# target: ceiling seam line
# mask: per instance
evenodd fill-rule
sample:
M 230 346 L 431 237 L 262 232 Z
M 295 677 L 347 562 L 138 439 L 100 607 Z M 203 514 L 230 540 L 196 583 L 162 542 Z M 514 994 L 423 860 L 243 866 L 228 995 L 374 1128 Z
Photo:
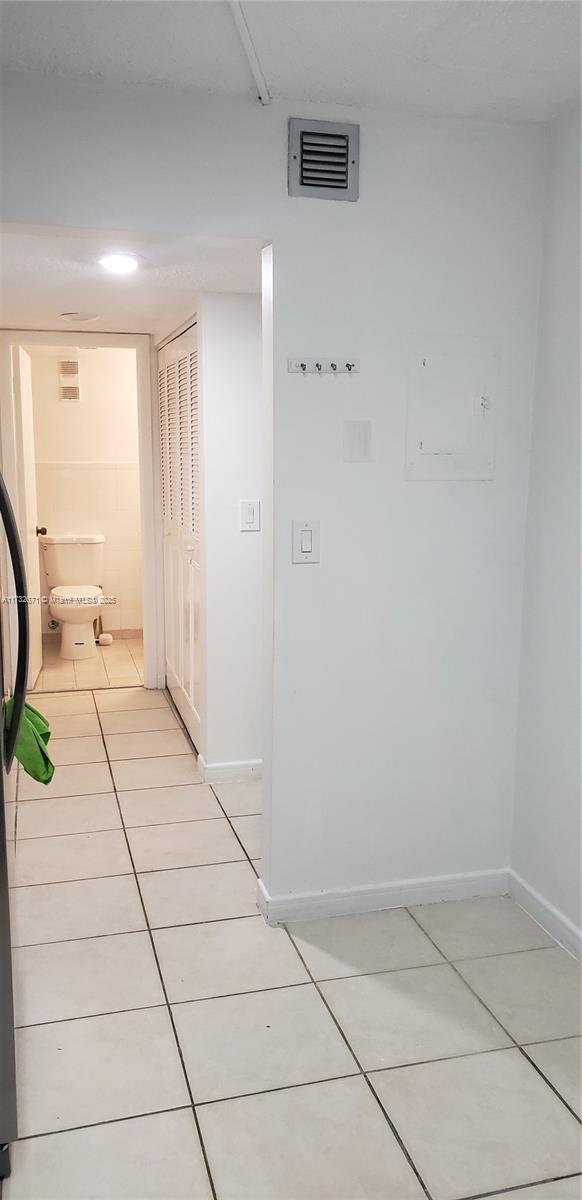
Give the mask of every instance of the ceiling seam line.
M 239 36 L 242 47 L 244 51 L 254 80 L 257 87 L 259 100 L 264 107 L 270 104 L 271 97 L 265 76 L 258 57 L 240 0 L 229 0 L 229 5 Z

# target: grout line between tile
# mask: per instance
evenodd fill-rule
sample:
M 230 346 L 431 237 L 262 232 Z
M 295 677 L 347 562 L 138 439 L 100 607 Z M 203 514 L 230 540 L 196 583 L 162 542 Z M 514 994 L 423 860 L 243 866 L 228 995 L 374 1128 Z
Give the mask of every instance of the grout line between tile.
M 579 1125 L 582 1125 L 582 1120 L 575 1111 L 567 1102 L 554 1085 L 539 1067 L 533 1061 L 524 1049 L 523 1045 L 519 1043 L 495 1013 L 482 998 L 470 983 L 466 980 L 458 969 L 455 962 L 447 960 L 459 978 L 483 1007 L 496 1022 L 510 1040 L 513 1046 L 537 1072 L 547 1085 L 551 1089 L 571 1115 L 575 1118 Z M 423 928 L 410 908 L 405 909 L 417 925 L 440 953 L 442 953 L 438 945 L 431 936 Z
M 111 795 L 113 790 L 104 792 L 102 788 L 95 791 L 83 793 L 76 792 L 61 795 L 55 794 L 33 797 L 18 797 L 17 801 L 19 804 L 26 803 L 41 803 L 47 800 L 55 800 L 74 799 L 94 797 L 98 795 Z M 68 764 L 79 766 L 95 765 L 104 766 L 105 762 L 95 764 Z
M 566 1035 L 560 1035 L 531 1042 L 531 1041 L 520 1043 L 526 1050 L 528 1046 L 534 1047 L 557 1041 L 580 1040 L 582 1035 L 578 1033 L 574 1034 Z
M 12 889 L 24 887 L 51 886 L 62 883 L 76 883 L 98 879 L 113 878 L 130 875 L 129 871 L 124 871 L 101 875 L 76 877 L 64 880 L 46 880 L 35 883 L 15 884 L 10 885 Z M 154 869 L 136 871 L 137 875 L 154 874 L 177 870 L 190 870 L 198 867 L 228 865 L 246 860 L 241 858 L 208 863 L 190 864 L 180 867 L 162 867 Z M 121 833 L 125 832 L 125 828 L 121 827 L 109 831 Z M 90 834 L 82 835 L 52 835 L 55 836 L 91 836 Z M 41 839 L 22 839 L 26 841 L 45 840 Z
M 210 786 L 211 790 L 223 814 L 229 825 L 231 830 L 244 853 L 245 858 L 249 863 L 256 877 L 259 878 L 255 865 L 233 823 L 233 819 L 238 819 L 228 815 L 214 787 L 211 783 Z M 251 815 L 261 815 L 259 814 L 248 814 Z
M 93 940 L 104 938 L 123 936 L 130 934 L 148 932 L 148 928 L 145 924 L 138 929 L 119 930 L 98 934 L 82 935 L 75 937 L 52 939 L 46 942 L 22 943 L 12 943 L 12 949 L 25 949 L 34 947 Z M 215 924 L 235 919 L 240 920 L 254 919 L 257 914 L 241 914 L 233 917 L 213 918 L 205 921 L 181 922 L 175 924 L 159 925 L 150 925 L 151 932 L 157 932 L 164 929 L 185 928 L 202 924 Z M 127 878 L 133 878 L 133 875 L 128 875 Z M 280 985 L 284 986 L 298 986 L 296 985 Z
M 214 1200 L 216 1200 L 216 1192 L 210 1169 L 207 1153 L 196 1111 L 197 1107 L 226 1102 L 230 1099 L 245 1098 L 249 1096 L 287 1090 L 299 1087 L 314 1086 L 328 1080 L 312 1080 L 305 1083 L 292 1084 L 274 1088 L 263 1089 L 259 1092 L 245 1093 L 231 1097 L 222 1097 L 215 1100 L 200 1101 L 195 1103 L 193 1097 L 171 1008 L 182 1005 L 202 1002 L 222 997 L 199 997 L 195 999 L 170 1002 L 157 953 L 153 936 L 140 885 L 140 875 L 155 874 L 159 871 L 136 871 L 135 865 L 127 832 L 133 828 L 154 827 L 162 823 L 154 823 L 150 826 L 138 826 L 126 827 L 121 808 L 120 797 L 115 785 L 111 762 L 108 755 L 106 759 L 111 777 L 122 824 L 121 829 L 124 835 L 144 916 L 145 929 L 139 930 L 117 931 L 113 934 L 92 935 L 96 937 L 117 936 L 121 933 L 148 933 L 159 975 L 165 1001 L 164 1005 L 151 1005 L 142 1007 L 166 1007 L 170 1019 L 178 1053 L 191 1102 L 190 1106 L 182 1105 L 169 1109 L 156 1111 L 178 1111 L 191 1106 Z M 331 1077 L 330 1083 L 334 1079 L 361 1076 L 364 1080 L 416 1177 L 421 1185 L 428 1200 L 433 1199 L 394 1123 L 377 1096 L 368 1076 L 388 1070 L 402 1069 L 406 1066 L 417 1066 L 421 1063 L 402 1064 L 394 1067 L 381 1067 L 370 1069 L 367 1073 L 363 1068 L 352 1048 L 347 1037 L 322 993 L 319 985 L 328 981 L 315 979 L 287 928 L 283 926 L 289 940 L 305 969 L 309 980 L 297 984 L 283 985 L 279 988 L 252 989 L 252 992 L 278 990 L 285 990 L 290 987 L 314 986 L 352 1057 L 357 1069 L 353 1074 Z M 530 1064 L 534 1067 L 550 1088 L 558 1097 L 563 1105 L 579 1120 L 579 1119 L 557 1090 L 529 1057 L 524 1049 L 509 1032 L 495 1014 L 467 982 L 454 965 L 467 960 L 463 959 L 449 960 L 432 937 L 425 930 L 410 910 L 406 910 L 435 948 L 444 957 L 442 962 L 430 964 L 422 964 L 422 966 L 451 966 L 457 975 L 482 1006 L 497 1023 L 509 1039 L 511 1047 L 499 1047 L 492 1051 L 485 1050 L 463 1055 L 447 1056 L 437 1060 L 433 1059 L 423 1060 L 427 1062 L 445 1061 L 449 1058 L 463 1057 L 471 1057 L 482 1054 L 495 1052 L 499 1053 L 512 1048 L 518 1049 Z M 463 1200 L 485 1200 L 486 1197 L 502 1195 L 507 1192 L 544 1183 L 548 1183 L 554 1180 L 579 1177 L 579 1171 L 568 1175 L 552 1177 L 552 1179 L 537 1180 L 526 1184 L 475 1194 L 463 1198 Z M 258 873 L 255 866 L 221 802 L 214 787 L 210 785 L 212 791 L 222 812 L 243 852 L 244 860 L 227 860 L 227 862 L 247 860 L 256 876 Z M 162 926 L 154 928 L 184 928 L 188 925 L 211 924 L 234 919 L 245 919 L 256 914 L 247 914 L 242 917 L 233 918 L 229 917 L 200 922 L 188 922 L 175 926 Z M 193 864 L 193 866 L 160 868 L 160 871 L 194 869 L 222 864 L 208 863 L 210 864 Z M 137 1116 L 153 1115 L 152 1113 L 132 1114 L 132 1115 L 107 1121 L 93 1123 L 98 1125 L 133 1119 Z M 49 1136 L 55 1132 L 60 1133 L 66 1130 L 46 1131 L 39 1134 L 30 1135 L 25 1140 L 36 1137 Z M 418 969 L 417 968 L 393 968 L 386 972 L 366 972 L 361 975 L 391 973 L 398 970 Z M 115 876 L 96 876 L 91 878 L 131 877 L 127 871 Z M 20 887 L 33 886 L 52 886 L 50 882 L 41 884 L 21 884 L 16 886 Z M 97 715 L 102 737 L 101 714 L 97 709 Z M 227 993 L 226 996 L 251 994 L 243 991 L 242 993 Z M 91 1019 L 90 1017 L 65 1018 L 65 1020 Z M 362 976 L 343 976 L 330 978 L 357 978 Z M 529 951 L 510 951 L 506 953 L 528 953 Z M 164 824 L 179 824 L 188 822 L 164 822 Z M 84 882 L 81 880 L 57 881 L 58 882 Z M 558 1037 L 542 1041 L 564 1040 Z M 67 941 L 86 940 L 90 939 L 62 939 Z M 72 1127 L 72 1132 L 76 1128 L 88 1128 L 89 1126 Z M 130 792 L 143 789 L 123 789 Z M 212 820 L 218 818 L 197 818 L 203 820 Z M 184 728 L 178 713 L 179 724 Z M 159 758 L 177 756 L 153 756 Z M 91 1014 L 98 1017 L 106 1014 Z M 93 702 L 96 708 L 95 699 L 92 692 Z M 35 943 L 41 945 L 56 943 Z M 544 949 L 549 947 L 540 947 L 532 949 Z M 536 1045 L 540 1042 L 535 1042 L 528 1045 Z M 474 957 L 493 957 L 488 955 Z M 66 835 L 47 835 L 51 836 L 68 836 Z M 21 839 L 25 840 L 42 840 L 40 839 Z M 184 731 L 190 742 L 186 729 Z M 118 685 L 123 688 L 129 685 Z M 142 758 L 134 761 L 144 761 Z M 115 1010 L 119 1011 L 133 1011 L 131 1010 Z M 573 1038 L 578 1035 L 568 1035 Z M 182 785 L 167 785 L 171 786 L 184 786 Z M 56 1022 L 42 1022 L 51 1024 Z M 74 764 L 82 766 L 87 764 Z
M 549 1078 L 533 1059 L 528 1055 L 526 1050 L 523 1045 L 519 1044 L 517 1048 L 526 1060 L 535 1070 L 559 1099 L 561 1102 L 572 1115 L 581 1127 L 582 1125 L 582 1119 L 578 1114 L 565 1099 Z
M 58 833 L 32 835 L 27 837 L 22 835 L 17 839 L 20 845 L 23 842 L 32 842 L 50 840 L 57 838 L 89 835 L 93 833 L 112 832 L 122 832 L 122 827 L 118 825 L 116 826 L 109 826 L 97 829 L 69 831 Z M 113 796 L 113 793 L 107 793 L 107 795 Z M 29 802 L 21 801 L 21 804 Z
M 45 880 L 32 883 L 14 884 L 10 884 L 10 891 L 22 888 L 37 887 L 56 886 L 63 884 L 78 883 L 100 879 L 127 877 L 131 877 L 132 873 L 127 871 L 123 871 L 104 875 L 75 877 L 63 880 Z M 113 832 L 123 832 L 123 829 L 118 829 Z M 35 840 L 33 839 L 22 839 L 25 840 Z
M 180 1062 L 198 1136 L 213 1200 L 217 1200 L 217 1194 L 200 1125 L 196 1111 L 190 1083 L 164 979 L 143 896 L 126 828 L 124 822 L 122 809 L 116 789 L 110 759 L 107 753 L 107 760 L 115 792 L 121 821 L 135 881 L 139 896 L 155 963 L 157 968 L 166 1008 L 174 1037 L 177 1052 Z M 98 718 L 102 734 L 101 721 L 99 711 Z
M 582 1172 L 575 1172 L 570 1174 L 547 1177 L 549 1178 L 537 1179 L 523 1184 L 513 1185 L 506 1188 L 469 1195 L 460 1198 L 460 1200 L 488 1200 L 489 1197 L 501 1196 L 531 1188 L 573 1178 L 577 1178 L 581 1176 Z M 552 1199 L 548 1194 L 548 1200 Z
M 105 762 L 105 758 L 92 759 L 75 762 L 54 763 L 55 769 L 59 769 L 63 767 L 71 766 L 78 767 L 84 767 L 90 765 L 100 765 Z M 57 741 L 66 739 L 56 739 Z
M 514 950 L 504 951 L 500 951 L 492 954 L 480 955 L 466 955 L 462 957 L 447 958 L 447 962 L 451 965 L 468 961 L 477 961 L 495 958 L 536 953 L 540 953 L 540 951 L 553 950 L 557 948 L 562 948 L 554 941 L 551 946 L 547 945 Z
M 70 1023 L 76 1021 L 88 1021 L 122 1013 L 147 1011 L 155 1009 L 166 1009 L 165 1003 L 157 1001 L 157 1003 L 144 1005 L 133 1005 L 128 1008 L 118 1008 L 111 1010 L 87 1013 L 81 1013 L 75 1016 L 58 1018 L 15 1025 L 15 1029 L 27 1029 L 47 1026 L 49 1025 L 53 1026 Z M 147 935 L 147 930 L 142 931 L 137 931 Z
M 195 1102 L 196 1108 L 225 1103 L 235 1100 L 244 1100 L 256 1096 L 265 1095 L 319 1085 L 325 1083 L 330 1083 L 346 1079 L 359 1078 L 360 1074 L 357 1070 L 351 1073 L 309 1080 L 305 1082 L 287 1084 L 248 1092 L 238 1093 L 231 1096 L 222 1096 L 207 1100 L 199 1100 Z
M 129 792 L 146 790 L 158 790 L 159 788 L 190 787 L 206 786 L 202 780 L 195 780 L 185 784 L 183 783 L 179 784 L 147 785 L 137 788 L 125 789 L 119 789 L 122 795 L 124 795 Z M 79 798 L 79 793 L 66 794 L 61 796 L 51 795 L 43 795 L 33 798 L 29 798 L 20 801 L 21 803 L 28 802 L 32 803 L 49 799 L 56 799 Z M 93 792 L 81 794 L 85 796 L 103 794 L 111 795 L 111 792 Z M 84 766 L 90 764 L 62 764 L 65 765 Z M 102 763 L 96 765 L 104 765 L 107 760 L 102 760 Z
M 34 841 L 57 837 L 76 836 L 93 833 L 118 831 L 122 828 L 120 824 L 97 829 L 70 831 L 54 834 L 39 834 L 19 839 L 29 841 Z M 127 826 L 128 830 L 143 828 L 156 828 L 168 825 L 200 823 L 216 820 L 222 820 L 222 817 L 194 817 L 181 820 L 158 822 L 149 822 Z M 106 792 L 70 797 L 53 797 L 57 800 L 74 799 L 88 799 L 92 796 L 102 795 L 108 797 L 115 797 L 115 792 Z M 32 803 L 37 803 L 37 801 L 19 801 L 20 805 Z M 196 865 L 216 865 L 212 863 L 206 864 L 193 864 Z M 50 796 L 47 801 L 51 800 Z
M 69 740 L 82 740 L 86 738 L 100 736 L 96 733 L 67 734 L 56 736 L 51 730 L 51 738 L 53 745 L 60 741 Z M 70 714 L 71 716 L 80 715 L 92 716 L 95 714 L 92 713 L 88 714 Z M 86 765 L 83 763 L 78 764 L 68 764 L 69 765 Z M 50 720 L 55 718 L 46 718 Z
M 69 1133 L 74 1133 L 81 1130 L 94 1128 L 106 1125 L 115 1124 L 120 1124 L 129 1121 L 162 1114 L 183 1111 L 190 1111 L 191 1105 L 181 1105 L 166 1109 L 157 1109 L 121 1117 L 117 1117 L 111 1118 L 105 1121 L 100 1121 L 60 1129 L 42 1131 L 38 1133 L 25 1135 L 17 1139 L 20 1142 L 36 1140 L 40 1138 Z
M 389 1126 L 411 1168 L 418 1180 L 428 1200 L 432 1200 L 431 1195 L 399 1133 L 383 1107 L 367 1079 L 360 1063 L 342 1028 L 328 1004 L 311 972 L 285 926 L 284 930 L 292 946 L 299 958 L 311 982 L 332 1019 L 358 1069 L 358 1073 L 365 1081 L 384 1118 Z M 239 842 L 257 878 L 259 877 L 254 863 L 242 842 L 215 789 L 211 784 L 211 788 L 235 836 Z
M 432 1200 L 432 1196 L 413 1159 L 394 1123 L 380 1101 L 368 1079 L 364 1070 L 340 1023 L 330 1006 L 313 976 L 306 962 L 285 925 L 281 928 L 283 928 L 288 938 L 304 967 L 321 1000 L 328 1012 L 358 1068 L 358 1072 L 365 1082 L 384 1119 L 387 1123 L 403 1154 L 414 1173 L 428 1200 Z

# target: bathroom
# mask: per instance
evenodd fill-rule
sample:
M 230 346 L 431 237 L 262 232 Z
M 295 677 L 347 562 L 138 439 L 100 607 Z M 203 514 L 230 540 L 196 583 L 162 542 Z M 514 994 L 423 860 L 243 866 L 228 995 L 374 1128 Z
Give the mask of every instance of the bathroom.
M 36 487 L 36 530 L 38 538 L 41 655 L 32 655 L 29 682 L 36 692 L 137 685 L 143 684 L 142 554 L 138 432 L 136 349 L 97 345 L 91 347 L 30 345 L 21 348 L 21 395 L 28 390 L 32 427 L 23 458 L 34 458 L 34 480 L 28 480 L 34 508 L 34 483 Z

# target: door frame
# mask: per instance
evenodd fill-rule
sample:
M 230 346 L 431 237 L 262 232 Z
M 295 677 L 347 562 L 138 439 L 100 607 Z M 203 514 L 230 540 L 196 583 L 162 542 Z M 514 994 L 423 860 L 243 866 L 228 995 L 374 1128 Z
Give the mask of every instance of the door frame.
M 19 528 L 23 527 L 18 502 L 18 470 L 12 384 L 12 353 L 15 346 L 74 346 L 84 349 L 97 347 L 134 349 L 136 353 L 141 532 L 144 653 L 144 687 L 149 688 L 165 688 L 163 609 L 163 579 L 158 567 L 162 550 L 159 466 L 159 438 L 156 415 L 153 403 L 156 361 L 152 340 L 149 334 L 134 334 L 44 330 L 4 329 L 0 331 L 0 463 L 14 506 Z

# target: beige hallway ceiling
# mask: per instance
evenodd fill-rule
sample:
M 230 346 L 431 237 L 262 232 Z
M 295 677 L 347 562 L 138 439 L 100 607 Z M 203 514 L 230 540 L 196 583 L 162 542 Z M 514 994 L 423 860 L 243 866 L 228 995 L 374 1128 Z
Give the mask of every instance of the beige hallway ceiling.
M 151 333 L 158 339 L 175 328 L 195 312 L 197 294 L 202 291 L 256 292 L 260 290 L 260 242 L 238 239 L 200 239 L 155 234 L 1 225 L 0 230 L 0 327 L 17 328 Z M 109 275 L 99 264 L 100 256 L 116 250 L 137 254 L 141 266 L 135 274 L 123 277 Z M 100 319 L 84 324 L 61 321 L 60 313 L 79 310 L 98 313 Z
M 249 0 L 241 5 L 271 96 L 292 102 L 337 103 L 420 113 L 501 120 L 546 121 L 574 106 L 580 95 L 580 4 L 575 0 L 261 0 Z M 6 0 L 0 6 L 2 29 L 1 63 L 4 68 L 102 80 L 107 85 L 148 85 L 254 98 L 256 90 L 228 3 L 215 0 Z

